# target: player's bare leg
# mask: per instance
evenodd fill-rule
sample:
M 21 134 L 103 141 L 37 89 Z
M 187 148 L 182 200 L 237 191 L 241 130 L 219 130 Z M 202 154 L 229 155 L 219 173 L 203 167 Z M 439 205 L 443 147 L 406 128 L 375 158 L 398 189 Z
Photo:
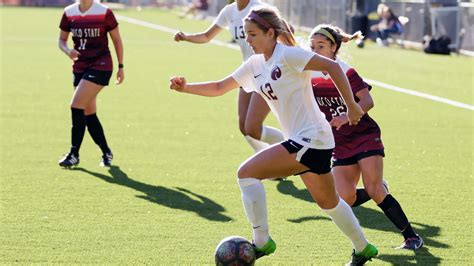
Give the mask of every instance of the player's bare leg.
M 356 191 L 358 182 L 360 178 L 360 170 L 358 164 L 353 164 L 355 165 L 350 165 L 336 166 L 331 169 L 335 178 L 336 189 L 339 195 L 351 206 L 353 205 L 356 200 Z
M 362 175 L 365 188 L 370 196 L 377 204 L 392 222 L 401 232 L 405 240 L 399 248 L 415 250 L 420 248 L 423 246 L 424 242 L 421 236 L 415 233 L 407 217 L 398 201 L 393 196 L 389 194 L 383 182 L 383 156 L 370 156 L 359 161 L 359 164 L 362 171 Z
M 68 168 L 79 164 L 79 151 L 83 138 L 85 132 L 86 124 L 85 116 L 84 111 L 88 105 L 97 95 L 103 87 L 102 85 L 99 85 L 89 81 L 82 79 L 78 85 L 71 101 L 72 124 L 71 137 L 71 148 L 70 152 L 66 155 L 59 161 L 59 165 L 62 167 Z

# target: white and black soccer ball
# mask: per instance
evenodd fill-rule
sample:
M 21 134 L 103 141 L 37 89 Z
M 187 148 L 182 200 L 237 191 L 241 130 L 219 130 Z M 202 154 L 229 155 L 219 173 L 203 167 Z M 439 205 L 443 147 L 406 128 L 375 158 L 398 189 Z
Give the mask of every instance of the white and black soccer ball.
M 238 236 L 230 236 L 223 239 L 218 245 L 215 251 L 215 262 L 217 266 L 247 266 L 255 264 L 256 256 L 255 251 L 251 243 L 246 239 L 242 237 Z

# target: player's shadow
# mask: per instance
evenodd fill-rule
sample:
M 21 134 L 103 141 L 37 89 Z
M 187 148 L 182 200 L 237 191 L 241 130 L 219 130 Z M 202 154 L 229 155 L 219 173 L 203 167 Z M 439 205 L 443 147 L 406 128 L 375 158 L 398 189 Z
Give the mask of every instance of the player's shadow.
M 111 176 L 95 172 L 79 167 L 73 169 L 84 172 L 110 183 L 131 188 L 143 193 L 145 195 L 137 195 L 136 197 L 147 200 L 153 203 L 159 204 L 171 208 L 194 212 L 201 217 L 212 221 L 225 222 L 231 221 L 233 219 L 223 214 L 225 208 L 207 197 L 197 194 L 186 189 L 177 187 L 174 189 L 167 188 L 162 186 L 157 186 L 144 183 L 132 179 L 117 166 L 111 166 L 108 171 Z
M 376 258 L 392 263 L 396 265 L 404 264 L 420 264 L 435 265 L 440 264 L 442 259 L 431 254 L 428 247 L 445 248 L 450 248 L 450 246 L 434 239 L 440 235 L 441 227 L 429 225 L 410 221 L 417 233 L 423 237 L 425 243 L 424 247 L 414 252 L 416 256 L 410 255 L 381 255 Z M 361 206 L 354 208 L 352 208 L 362 227 L 387 232 L 400 233 L 398 229 L 392 224 L 382 211 L 375 210 Z M 291 180 L 282 180 L 277 185 L 278 191 L 283 194 L 312 203 L 314 202 L 307 189 L 298 189 Z M 322 220 L 332 221 L 328 216 L 305 216 L 294 219 L 288 219 L 288 221 L 295 223 L 300 223 L 309 221 Z

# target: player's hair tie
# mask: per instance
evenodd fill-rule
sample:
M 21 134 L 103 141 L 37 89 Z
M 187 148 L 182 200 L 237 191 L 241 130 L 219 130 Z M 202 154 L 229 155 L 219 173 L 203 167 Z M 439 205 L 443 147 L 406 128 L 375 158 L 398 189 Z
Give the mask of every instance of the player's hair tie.
M 330 32 L 323 28 L 319 28 L 313 35 L 317 34 L 321 34 L 325 36 L 329 39 L 335 44 L 336 44 L 335 38 L 334 37 Z
M 246 20 L 249 20 L 254 22 L 262 27 L 267 30 L 273 27 L 265 20 L 259 15 L 254 11 L 251 11 L 249 15 L 247 16 Z

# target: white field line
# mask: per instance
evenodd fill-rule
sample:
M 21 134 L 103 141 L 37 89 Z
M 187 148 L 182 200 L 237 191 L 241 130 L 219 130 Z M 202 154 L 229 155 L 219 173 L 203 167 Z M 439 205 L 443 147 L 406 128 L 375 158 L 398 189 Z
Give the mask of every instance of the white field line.
M 437 102 L 443 103 L 460 108 L 466 109 L 474 111 L 474 106 L 467 104 L 451 100 L 437 96 L 432 95 L 403 88 L 381 82 L 376 80 L 364 79 L 370 83 L 386 89 L 411 95 L 431 100 Z M 178 30 L 136 19 L 120 15 L 115 15 L 119 20 L 127 22 L 133 24 L 174 34 L 179 31 Z M 210 43 L 221 46 L 236 50 L 240 48 L 236 45 L 216 40 L 212 40 Z
M 428 94 L 399 87 L 381 82 L 380 81 L 372 80 L 365 78 L 363 79 L 368 82 L 370 84 L 376 85 L 383 88 L 415 96 L 427 99 L 434 101 L 443 103 L 457 107 L 466 109 L 470 110 L 474 110 L 474 106 L 467 104 L 451 100 L 437 96 Z

